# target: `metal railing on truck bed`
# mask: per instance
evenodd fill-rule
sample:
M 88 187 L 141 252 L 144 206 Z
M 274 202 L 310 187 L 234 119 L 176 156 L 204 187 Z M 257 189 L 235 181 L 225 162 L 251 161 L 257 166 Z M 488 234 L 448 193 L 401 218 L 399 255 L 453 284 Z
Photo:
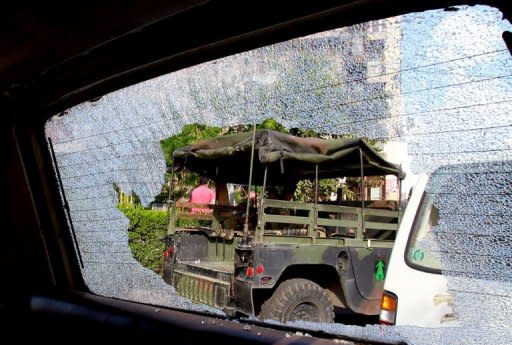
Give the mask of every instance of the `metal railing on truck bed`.
M 365 202 L 365 207 L 356 207 L 354 202 L 342 204 L 320 203 L 302 203 L 271 199 L 264 199 L 261 204 L 258 222 L 258 227 L 267 235 L 322 237 L 350 237 L 358 239 L 376 239 L 380 240 L 391 239 L 398 228 L 398 222 L 399 214 L 396 201 L 384 200 Z

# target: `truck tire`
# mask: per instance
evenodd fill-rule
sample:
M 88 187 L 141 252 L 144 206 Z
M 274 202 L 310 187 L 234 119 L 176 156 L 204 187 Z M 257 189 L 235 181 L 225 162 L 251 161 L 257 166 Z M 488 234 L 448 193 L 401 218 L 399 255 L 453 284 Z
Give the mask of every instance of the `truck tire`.
M 333 305 L 327 292 L 317 284 L 309 280 L 300 278 L 287 280 L 280 284 L 271 297 L 263 303 L 260 314 L 257 316 L 261 319 L 271 319 L 283 322 L 299 320 L 317 322 L 334 322 L 334 314 Z

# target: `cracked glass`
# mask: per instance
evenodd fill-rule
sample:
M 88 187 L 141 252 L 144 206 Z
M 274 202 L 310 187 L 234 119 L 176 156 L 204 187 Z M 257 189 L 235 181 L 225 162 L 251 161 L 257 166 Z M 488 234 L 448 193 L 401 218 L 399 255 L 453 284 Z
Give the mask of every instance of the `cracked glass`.
M 150 246 L 130 231 L 130 219 L 119 209 L 120 197 L 137 198 L 143 208 L 150 208 L 165 184 L 168 168 L 161 142 L 182 132 L 185 125 L 197 124 L 222 128 L 250 125 L 272 119 L 285 128 L 339 136 L 359 136 L 376 141 L 388 159 L 401 166 L 407 174 L 400 187 L 402 201 L 406 201 L 420 174 L 429 175 L 426 193 L 437 213 L 435 219 L 425 218 L 430 228 L 421 245 L 436 253 L 437 264 L 446 280 L 460 324 L 456 327 L 427 328 L 410 325 L 382 326 L 372 317 L 357 325 L 344 321 L 331 324 L 295 322 L 297 326 L 307 330 L 315 329 L 372 340 L 418 344 L 503 344 L 512 342 L 512 267 L 512 181 L 512 58 L 501 35 L 512 27 L 497 9 L 484 6 L 462 6 L 449 9 L 408 14 L 318 33 L 215 60 L 155 78 L 105 95 L 99 99 L 77 105 L 51 118 L 44 129 L 51 142 L 62 184 L 62 194 L 70 205 L 69 221 L 73 226 L 84 279 L 90 290 L 101 295 L 224 316 L 223 310 L 177 295 L 174 287 L 164 281 L 157 267 L 147 267 L 136 257 L 130 244 L 139 243 L 139 251 Z M 164 248 L 161 242 L 155 241 L 158 253 L 148 253 L 161 258 Z M 156 221 L 166 227 L 166 215 Z

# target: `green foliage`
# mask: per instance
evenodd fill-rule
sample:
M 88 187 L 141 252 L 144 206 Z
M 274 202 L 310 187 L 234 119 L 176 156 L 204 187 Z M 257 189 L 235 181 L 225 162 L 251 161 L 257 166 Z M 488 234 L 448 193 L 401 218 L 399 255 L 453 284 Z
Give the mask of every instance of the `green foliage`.
M 128 230 L 129 244 L 133 256 L 144 266 L 160 274 L 162 273 L 162 255 L 165 249 L 165 244 L 161 239 L 165 237 L 167 229 L 167 213 L 163 211 L 146 210 L 139 206 L 133 207 L 119 207 L 120 210 L 129 218 L 130 222 Z
M 257 129 L 266 129 L 275 130 L 280 132 L 289 133 L 289 132 L 283 125 L 279 124 L 274 118 L 269 118 L 255 125 Z M 254 125 L 250 124 L 241 124 L 243 125 L 238 125 L 226 127 L 222 130 L 222 135 L 234 134 L 252 131 Z
M 113 182 L 112 181 L 112 185 L 114 189 L 118 196 L 118 207 L 129 207 L 140 206 L 141 204 L 140 198 L 139 198 L 137 194 L 132 191 L 130 194 L 124 193 L 118 185 L 117 183 Z
M 256 127 L 259 129 L 268 129 L 275 130 L 280 132 L 289 133 L 289 132 L 283 125 L 279 124 L 276 120 L 272 118 L 269 118 L 265 120 L 260 124 L 256 124 L 258 125 Z
M 323 179 L 319 181 L 318 193 L 319 201 L 324 200 L 329 200 L 332 193 L 337 193 L 339 189 L 346 197 L 350 198 L 350 192 L 345 184 L 340 179 L 334 178 L 328 179 Z M 294 200 L 305 202 L 313 202 L 315 194 L 313 181 L 309 180 L 302 180 L 297 183 L 297 187 L 294 193 Z
M 216 137 L 220 135 L 222 131 L 222 128 L 209 126 L 195 123 L 197 124 L 188 124 L 184 126 L 181 133 L 170 137 L 166 139 L 161 141 L 161 145 L 165 155 L 167 165 L 170 166 L 172 162 L 172 152 L 177 148 L 191 144 L 199 141 L 204 139 Z
M 195 123 L 185 125 L 181 133 L 170 137 L 161 141 L 161 146 L 164 152 L 167 167 L 170 167 L 172 163 L 172 152 L 177 148 L 195 143 L 201 140 L 216 137 L 225 133 L 221 127 L 209 126 Z M 170 199 L 176 200 L 182 197 L 186 197 L 189 193 L 192 187 L 195 185 L 198 178 L 197 174 L 182 171 L 178 173 L 178 176 L 175 176 L 173 183 L 173 194 Z M 155 197 L 155 202 L 162 203 L 168 199 L 168 184 L 165 184 L 160 194 Z M 165 179 L 168 182 L 170 178 L 170 174 L 167 172 Z
M 313 190 L 313 185 L 312 181 L 308 180 L 302 180 L 297 183 L 297 187 L 293 196 L 294 200 L 304 202 L 309 202 L 313 200 L 314 191 Z
M 178 219 L 176 223 L 176 226 L 179 228 L 196 228 L 203 225 L 205 221 L 198 220 L 194 219 Z

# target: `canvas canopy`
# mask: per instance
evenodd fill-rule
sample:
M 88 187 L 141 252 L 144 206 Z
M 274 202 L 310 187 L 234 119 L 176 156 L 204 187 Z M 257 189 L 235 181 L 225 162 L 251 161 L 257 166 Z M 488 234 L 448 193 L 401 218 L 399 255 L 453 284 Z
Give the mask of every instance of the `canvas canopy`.
M 291 135 L 272 130 L 256 130 L 252 184 L 262 185 L 265 167 L 268 167 L 267 180 L 267 185 L 279 185 L 295 182 L 301 179 L 315 178 L 315 170 L 317 164 L 319 178 L 324 178 L 350 176 L 361 176 L 361 155 L 363 160 L 362 169 L 364 176 L 398 175 L 401 179 L 405 176 L 398 165 L 387 161 L 376 151 L 360 138 L 352 139 L 336 139 L 304 138 Z M 178 170 L 185 168 L 219 182 L 243 184 L 248 184 L 253 134 L 251 131 L 237 134 L 217 137 L 179 148 L 173 152 L 173 167 Z

